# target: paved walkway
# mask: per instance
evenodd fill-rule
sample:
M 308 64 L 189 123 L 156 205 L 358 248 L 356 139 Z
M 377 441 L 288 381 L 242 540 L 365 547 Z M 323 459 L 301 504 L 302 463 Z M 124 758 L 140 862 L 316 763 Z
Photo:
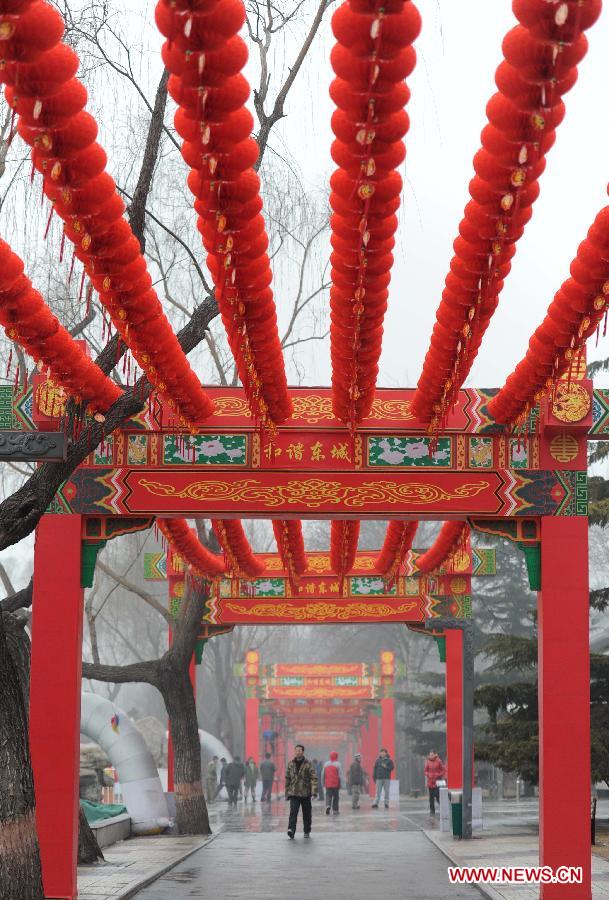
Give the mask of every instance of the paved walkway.
M 368 804 L 357 812 L 344 805 L 340 816 L 326 816 L 322 804 L 314 803 L 313 835 L 309 841 L 304 840 L 300 826 L 295 841 L 289 841 L 286 834 L 287 820 L 285 802 L 273 803 L 270 809 L 250 802 L 230 811 L 219 804 L 214 817 L 224 830 L 208 845 L 136 895 L 139 900 L 182 900 L 205 897 L 211 900 L 231 900 L 245 896 L 254 900 L 359 900 L 402 898 L 417 900 L 443 900 L 449 892 L 451 900 L 480 900 L 480 893 L 473 887 L 448 887 L 447 859 L 424 835 L 415 821 L 398 809 L 372 810 Z
M 232 900 L 239 897 L 291 900 L 361 900 L 403 898 L 418 900 L 467 900 L 485 895 L 493 900 L 536 900 L 539 891 L 534 886 L 483 888 L 448 885 L 447 868 L 450 859 L 461 865 L 537 865 L 537 801 L 484 801 L 485 832 L 468 842 L 454 841 L 451 835 L 440 833 L 438 820 L 429 818 L 425 800 L 401 799 L 400 808 L 372 810 L 366 797 L 359 812 L 354 812 L 343 802 L 340 817 L 326 817 L 323 805 L 314 801 L 313 838 L 305 842 L 300 829 L 294 842 L 286 839 L 287 811 L 285 802 L 274 802 L 271 807 L 241 802 L 236 810 L 229 810 L 225 802 L 212 805 L 210 810 L 214 837 L 201 848 L 202 838 L 164 836 L 132 839 L 105 849 L 106 864 L 79 868 L 79 896 L 84 900 L 114 900 L 136 896 L 142 900 L 182 900 L 205 897 L 211 900 Z M 609 900 L 609 861 L 593 856 L 593 900 Z M 609 819 L 609 801 L 599 804 L 598 819 Z
M 133 896 L 140 887 L 161 874 L 188 854 L 208 842 L 209 838 L 189 836 L 172 836 L 161 835 L 152 837 L 137 837 L 111 845 L 103 850 L 105 861 L 90 865 L 78 866 L 78 895 L 81 900 L 117 900 Z
M 412 817 L 421 824 L 428 838 L 457 865 L 470 867 L 485 866 L 535 866 L 539 865 L 538 844 L 538 804 L 536 800 L 512 801 L 485 801 L 484 805 L 484 830 L 469 841 L 454 840 L 450 834 L 440 833 L 437 823 L 411 812 Z M 482 892 L 491 900 L 539 900 L 539 888 L 534 885 L 504 885 L 496 887 L 485 886 Z M 593 854 L 592 859 L 592 900 L 609 900 L 609 862 Z M 597 818 L 606 821 L 609 816 L 609 802 L 604 800 L 598 804 Z M 411 809 L 412 803 L 407 801 L 404 806 Z

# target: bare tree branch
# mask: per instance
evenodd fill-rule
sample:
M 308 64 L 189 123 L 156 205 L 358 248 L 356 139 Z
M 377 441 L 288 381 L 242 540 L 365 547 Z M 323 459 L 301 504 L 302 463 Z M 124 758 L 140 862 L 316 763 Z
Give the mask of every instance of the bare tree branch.
M 83 318 L 70 329 L 69 330 L 70 335 L 75 338 L 85 330 L 94 320 L 96 316 L 96 310 L 94 304 L 91 303 L 88 310 Z
M 17 610 L 31 606 L 33 593 L 33 579 L 31 579 L 27 586 L 19 591 L 8 596 L 1 601 L 0 606 L 1 613 L 11 613 Z
M 146 144 L 138 179 L 128 212 L 128 219 L 134 233 L 139 238 L 142 254 L 145 250 L 145 229 L 146 205 L 152 183 L 154 171 L 158 158 L 161 137 L 163 132 L 165 111 L 167 100 L 167 85 L 169 77 L 169 71 L 164 68 L 156 93 L 154 107 L 152 111 Z
M 308 33 L 284 82 L 277 95 L 270 114 L 266 114 L 264 107 L 264 101 L 268 92 L 268 49 L 270 45 L 270 36 L 273 32 L 272 21 L 271 17 L 267 20 L 269 24 L 266 43 L 262 44 L 260 40 L 255 40 L 259 47 L 261 62 L 260 90 L 254 92 L 254 103 L 260 124 L 260 129 L 257 137 L 260 153 L 256 168 L 260 167 L 263 154 L 266 148 L 271 130 L 278 120 L 284 117 L 284 105 L 288 94 L 296 78 L 313 42 L 325 13 L 334 0 L 321 0 Z
M 16 594 L 15 589 L 9 576 L 3 563 L 0 561 L 0 579 L 7 594 L 12 595 Z
M 115 683 L 129 683 L 133 682 L 148 683 L 156 686 L 158 678 L 157 673 L 159 660 L 150 660 L 126 665 L 105 665 L 86 662 L 82 662 L 82 676 L 89 679 Z
M 124 588 L 131 593 L 139 597 L 163 617 L 168 624 L 172 624 L 173 618 L 165 606 L 162 604 L 153 596 L 128 579 L 116 572 L 109 566 L 100 560 L 97 560 L 97 566 L 103 573 L 107 575 Z

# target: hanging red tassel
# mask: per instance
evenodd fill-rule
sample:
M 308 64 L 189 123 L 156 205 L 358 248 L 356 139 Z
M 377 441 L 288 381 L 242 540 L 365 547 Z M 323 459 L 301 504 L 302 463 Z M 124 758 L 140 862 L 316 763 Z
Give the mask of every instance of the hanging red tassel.
M 394 584 L 406 557 L 411 548 L 418 526 L 418 522 L 391 521 L 388 525 L 383 545 L 376 559 L 375 564 L 377 571 L 385 577 L 390 587 Z
M 355 562 L 360 528 L 360 521 L 333 520 L 331 524 L 330 543 L 330 564 L 333 571 L 338 575 L 341 594 L 343 594 L 345 577 L 352 569 Z
M 217 555 L 212 553 L 202 545 L 193 529 L 189 527 L 185 519 L 174 519 L 158 518 L 156 522 L 167 541 L 172 544 L 191 567 L 201 576 L 212 578 L 216 578 L 223 574 L 226 568 L 222 559 Z
M 121 336 L 141 362 L 143 368 L 166 399 L 174 404 L 180 428 L 191 426 L 212 414 L 213 404 L 192 371 L 154 291 L 139 244 L 123 214 L 126 208 L 118 194 L 113 179 L 105 172 L 106 154 L 96 141 L 97 127 L 94 119 L 84 109 L 87 97 L 86 89 L 75 76 L 79 63 L 77 53 L 61 41 L 64 28 L 62 16 L 49 3 L 38 2 L 31 4 L 12 4 L 10 10 L 10 35 L 3 35 L 0 80 L 6 85 L 5 96 L 17 119 L 17 132 L 32 148 L 32 172 L 39 170 L 43 177 L 42 199 L 46 195 L 53 205 L 52 209 L 64 221 L 64 234 L 75 246 L 75 256 L 84 263 L 84 271 L 79 293 L 80 300 L 87 275 Z
M 416 561 L 417 569 L 422 572 L 429 573 L 436 570 L 445 565 L 448 559 L 458 550 L 463 547 L 469 535 L 469 526 L 466 522 L 454 521 L 444 522 L 439 534 L 431 548 L 419 557 Z
M 4 326 L 8 337 L 19 345 L 44 369 L 54 382 L 96 410 L 106 411 L 121 395 L 121 389 L 98 368 L 51 312 L 39 292 L 34 289 L 28 278 L 23 275 L 23 263 L 6 242 L 0 240 L 0 324 Z M 14 385 L 18 386 L 20 372 L 17 366 Z M 12 347 L 7 368 L 7 376 L 12 360 Z M 27 368 L 23 374 L 27 379 Z
M 264 566 L 254 555 L 244 532 L 242 524 L 239 520 L 212 520 L 212 526 L 226 557 L 229 568 L 238 576 L 251 578 L 258 577 L 264 573 Z
M 572 5 L 552 3 L 531 3 L 527 0 L 515 0 L 514 10 L 521 23 L 506 34 L 503 45 L 504 60 L 496 71 L 497 91 L 486 106 L 488 123 L 482 132 L 482 146 L 474 158 L 475 176 L 469 184 L 471 201 L 465 208 L 446 281 L 425 363 L 411 405 L 412 413 L 436 435 L 444 428 L 447 417 L 470 370 L 496 306 L 517 245 L 532 214 L 532 207 L 539 194 L 539 179 L 545 168 L 545 156 L 555 142 L 556 129 L 566 114 L 562 97 L 577 79 L 577 66 L 587 50 L 587 41 L 582 32 L 594 23 L 601 3 Z M 501 416 L 500 421 L 511 421 L 512 409 L 505 396 L 494 404 L 494 415 Z M 522 381 L 531 382 L 530 373 L 522 373 L 518 393 L 522 392 Z
M 167 90 L 179 107 L 175 120 L 176 129 L 184 140 L 181 153 L 191 169 L 187 184 L 196 198 L 195 209 L 199 215 L 198 226 L 207 255 L 207 262 L 216 290 L 216 297 L 232 354 L 255 423 L 272 436 L 277 426 L 292 413 L 271 285 L 272 279 L 265 222 L 261 214 L 260 181 L 254 167 L 258 158 L 258 146 L 251 136 L 253 120 L 245 106 L 250 88 L 241 72 L 247 60 L 247 47 L 237 33 L 245 21 L 245 9 L 241 0 L 196 8 L 160 0 L 155 10 L 159 30 L 167 37 L 161 55 L 171 74 Z
M 331 320 L 332 393 L 334 414 L 348 425 L 352 438 L 357 426 L 372 409 L 392 264 L 402 181 L 397 169 L 405 158 L 404 136 L 410 124 L 404 108 L 411 94 L 402 80 L 413 71 L 417 57 L 411 45 L 421 29 L 420 15 L 412 2 L 401 3 L 389 9 L 379 3 L 359 4 L 358 0 L 348 0 L 336 10 L 331 22 L 337 42 L 330 57 L 336 76 L 329 90 L 337 109 L 331 120 L 336 139 L 330 149 L 338 168 L 331 177 L 332 235 L 332 286 L 330 294 Z
M 293 592 L 298 594 L 301 577 L 307 569 L 307 564 L 301 522 L 297 520 L 273 520 L 272 525 L 279 554 L 288 576 Z

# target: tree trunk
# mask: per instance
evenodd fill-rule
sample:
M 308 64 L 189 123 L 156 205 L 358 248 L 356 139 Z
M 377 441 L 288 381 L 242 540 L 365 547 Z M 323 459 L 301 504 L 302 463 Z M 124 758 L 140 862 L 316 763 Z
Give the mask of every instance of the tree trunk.
M 174 750 L 174 794 L 176 806 L 176 823 L 180 834 L 211 834 L 207 808 L 203 793 L 201 767 L 201 756 L 195 700 L 188 667 L 172 664 L 172 660 L 165 658 L 160 663 L 161 668 L 159 686 L 165 702 L 169 718 Z
M 102 852 L 85 816 L 83 809 L 79 805 L 78 855 L 78 862 L 87 864 L 96 863 L 98 859 L 104 860 Z
M 43 894 L 41 868 L 34 813 L 35 808 L 33 778 L 29 751 L 27 709 L 20 673 L 23 659 L 30 654 L 23 652 L 23 644 L 29 642 L 23 629 L 12 616 L 0 614 L 0 728 L 0 900 L 42 900 Z M 18 660 L 9 650 L 5 628 L 11 633 L 11 646 L 20 645 Z M 20 641 L 18 631 L 23 635 Z

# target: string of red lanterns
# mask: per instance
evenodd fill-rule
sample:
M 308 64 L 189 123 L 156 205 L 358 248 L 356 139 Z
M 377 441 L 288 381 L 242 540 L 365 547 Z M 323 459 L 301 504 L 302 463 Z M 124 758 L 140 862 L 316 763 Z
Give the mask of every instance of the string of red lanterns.
M 383 545 L 376 558 L 375 565 L 376 570 L 387 579 L 389 583 L 393 583 L 397 577 L 407 554 L 411 549 L 418 525 L 417 521 L 394 521 L 389 522 L 387 528 Z
M 330 538 L 330 565 L 335 574 L 339 577 L 341 592 L 343 587 L 344 579 L 354 566 L 358 545 L 360 522 L 356 521 L 332 520 Z
M 466 522 L 454 521 L 449 521 L 444 523 L 437 538 L 432 546 L 416 560 L 417 569 L 422 572 L 429 573 L 439 568 L 456 552 L 464 549 L 470 531 L 469 526 Z
M 508 32 L 503 41 L 504 60 L 494 75 L 498 90 L 487 104 L 488 123 L 481 134 L 482 146 L 474 158 L 475 177 L 469 183 L 470 201 L 465 209 L 439 308 L 430 344 L 412 404 L 412 412 L 436 433 L 440 430 L 460 388 L 468 374 L 495 309 L 518 242 L 532 214 L 532 206 L 539 194 L 539 179 L 545 168 L 545 158 L 555 141 L 555 131 L 564 117 L 565 107 L 561 98 L 577 80 L 577 66 L 587 52 L 588 42 L 583 32 L 598 19 L 602 0 L 513 0 L 512 7 L 519 24 Z
M 332 285 L 330 293 L 332 381 L 334 415 L 354 428 L 370 411 L 373 402 L 391 274 L 402 183 L 397 167 L 403 163 L 406 152 L 403 140 L 410 123 L 404 108 L 411 94 L 404 80 L 415 68 L 416 56 L 412 43 L 420 32 L 421 18 L 412 0 L 346 0 L 332 16 L 332 30 L 337 41 L 329 58 L 336 76 L 329 90 L 337 108 L 331 119 L 335 139 L 330 152 L 338 168 L 331 177 Z
M 214 407 L 194 373 L 161 307 L 138 242 L 124 216 L 125 206 L 117 192 L 115 182 L 106 171 L 107 156 L 97 141 L 97 124 L 85 110 L 87 91 L 76 75 L 79 63 L 77 54 L 60 40 L 65 29 L 61 15 L 43 0 L 3 3 L 0 15 L 0 83 L 6 84 L 5 98 L 18 117 L 17 131 L 31 147 L 33 167 L 43 174 L 43 191 L 53 204 L 52 210 L 64 221 L 61 256 L 65 237 L 75 245 L 75 255 L 84 265 L 81 293 L 88 275 L 87 304 L 95 287 L 116 329 L 153 386 L 175 411 L 180 424 L 185 426 L 210 416 Z
M 299 588 L 300 580 L 307 568 L 307 563 L 301 522 L 297 520 L 273 520 L 272 525 L 279 554 L 288 575 L 289 581 L 293 589 L 297 593 Z
M 222 548 L 229 568 L 238 576 L 253 578 L 264 574 L 264 566 L 254 554 L 245 534 L 241 521 L 237 520 L 212 520 L 212 526 Z
M 533 406 L 547 393 L 554 390 L 558 379 L 580 360 L 587 339 L 599 330 L 602 319 L 607 316 L 609 297 L 609 206 L 605 206 L 598 214 L 588 231 L 586 239 L 579 244 L 577 253 L 570 267 L 571 277 L 565 280 L 555 295 L 541 324 L 532 335 L 525 357 L 519 362 L 501 390 L 488 404 L 489 413 L 500 423 L 521 425 L 525 422 Z
M 5 241 L 0 239 L 0 322 L 10 340 L 20 344 L 35 362 L 46 369 L 48 376 L 76 400 L 86 404 L 90 413 L 98 416 L 107 411 L 122 394 L 121 390 L 86 354 L 80 345 L 59 322 L 24 272 L 24 263 Z M 6 377 L 10 371 L 12 353 L 8 360 Z M 16 377 L 18 381 L 19 372 L 17 367 Z
M 199 540 L 194 530 L 190 528 L 185 519 L 165 518 L 157 518 L 156 523 L 159 529 L 167 540 L 171 543 L 194 571 L 201 576 L 213 579 L 218 577 L 225 573 L 226 567 L 224 559 L 220 556 L 209 551 Z
M 187 184 L 194 195 L 200 232 L 228 340 L 252 413 L 271 434 L 292 412 L 271 284 L 272 274 L 268 253 L 269 241 L 262 212 L 259 177 L 254 168 L 260 154 L 257 142 L 251 137 L 253 119 L 245 104 L 251 90 L 241 71 L 249 57 L 246 44 L 237 33 L 246 21 L 243 0 L 158 0 L 155 22 L 166 39 L 162 51 L 163 61 L 171 74 L 167 89 L 179 108 L 175 116 L 175 128 L 183 139 L 182 156 L 190 168 Z

